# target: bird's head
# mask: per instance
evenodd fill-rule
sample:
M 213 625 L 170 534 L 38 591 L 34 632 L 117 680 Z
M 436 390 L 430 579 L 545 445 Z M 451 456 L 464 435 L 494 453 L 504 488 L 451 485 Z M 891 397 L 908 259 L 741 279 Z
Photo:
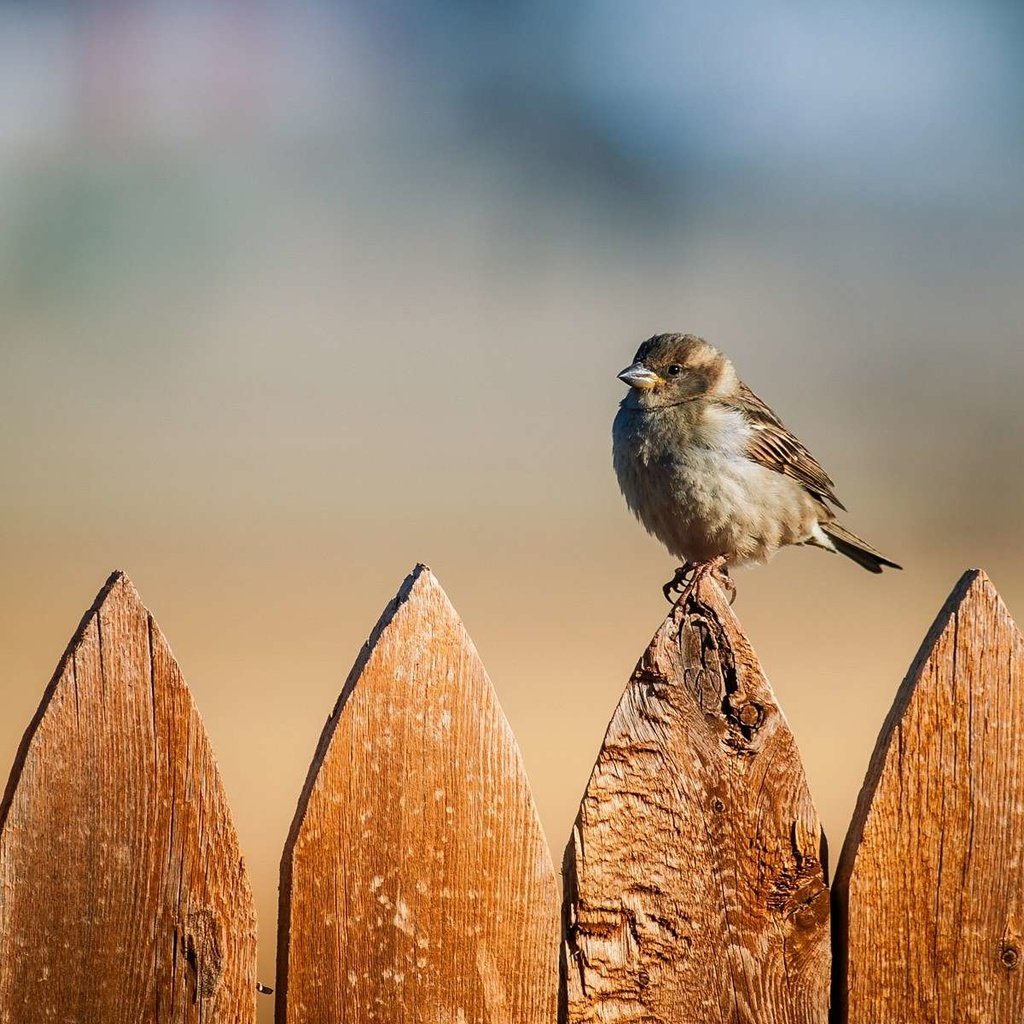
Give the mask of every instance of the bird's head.
M 706 397 L 724 397 L 735 391 L 738 381 L 732 365 L 725 356 L 702 338 L 691 334 L 661 334 L 650 338 L 641 345 L 632 364 L 617 376 L 632 389 L 626 403 L 645 409 L 666 407 Z

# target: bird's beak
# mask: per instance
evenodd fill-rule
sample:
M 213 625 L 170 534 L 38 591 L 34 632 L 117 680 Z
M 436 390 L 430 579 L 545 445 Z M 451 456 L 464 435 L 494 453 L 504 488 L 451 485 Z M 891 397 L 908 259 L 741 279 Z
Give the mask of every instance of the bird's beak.
M 660 380 L 659 376 L 641 363 L 635 363 L 617 375 L 619 379 L 632 388 L 643 391 L 652 390 Z

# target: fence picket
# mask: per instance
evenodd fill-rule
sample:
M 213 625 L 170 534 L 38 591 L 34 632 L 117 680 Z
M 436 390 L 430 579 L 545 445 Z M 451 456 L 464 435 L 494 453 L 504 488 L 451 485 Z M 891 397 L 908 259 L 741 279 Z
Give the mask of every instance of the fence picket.
M 836 1020 L 853 1024 L 896 1024 L 1018 1021 L 1024 1017 L 1024 701 L 1024 640 L 986 574 L 973 570 L 965 574 L 937 618 L 896 697 L 872 758 L 836 874 Z
M 125 575 L 113 574 L 73 637 L 24 739 L 0 809 L 0 1023 L 33 1024 L 48 1020 L 86 1024 L 250 1022 L 255 1018 L 255 914 L 247 876 L 217 770 L 203 726 L 166 641 Z
M 551 1024 L 727 1021 L 733 1024 L 822 1024 L 828 1014 L 830 950 L 824 842 L 792 736 L 752 650 L 718 586 L 707 580 L 674 608 L 640 661 L 612 718 L 566 851 L 560 984 L 557 886 L 515 740 L 465 629 L 430 571 L 419 565 L 386 610 L 348 678 L 310 767 L 282 861 L 278 1012 L 279 1024 Z M 26 733 L 0 807 L 0 1024 L 57 1020 L 75 1024 L 252 1024 L 255 1017 L 255 917 L 248 879 L 208 739 L 165 640 L 128 579 L 115 572 L 76 632 Z M 833 1020 L 837 1024 L 953 1024 L 1024 1019 L 1024 640 L 985 574 L 965 574 L 936 619 L 882 727 L 833 885 Z
M 827 1014 L 829 991 L 829 929 L 822 832 L 807 789 L 796 745 L 755 655 L 717 585 L 706 580 L 671 612 L 639 663 L 614 714 L 582 802 L 565 858 L 563 1018 L 574 1024 L 586 1022 L 726 1021 L 744 1024 L 822 1024 Z
M 282 861 L 278 1010 L 280 1024 L 321 1024 L 326 1021 L 451 1024 L 548 1024 L 554 1019 L 557 987 L 558 911 L 556 882 L 515 740 L 463 625 L 431 572 L 419 565 L 386 610 L 353 669 L 323 733 L 302 794 Z

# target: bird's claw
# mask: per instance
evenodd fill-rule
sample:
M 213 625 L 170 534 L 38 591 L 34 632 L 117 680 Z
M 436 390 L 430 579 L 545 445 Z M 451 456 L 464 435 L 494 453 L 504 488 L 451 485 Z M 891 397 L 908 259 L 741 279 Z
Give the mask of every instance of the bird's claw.
M 670 604 L 674 604 L 679 596 L 681 596 L 692 583 L 698 567 L 696 563 L 686 563 L 676 569 L 673 578 L 663 586 L 663 593 L 666 599 Z
M 711 574 L 716 581 L 721 587 L 728 598 L 730 607 L 735 602 L 737 591 L 736 584 L 729 573 L 727 565 L 723 560 L 721 565 L 712 570 Z
M 729 574 L 725 555 L 700 563 L 687 563 L 677 568 L 672 579 L 663 586 L 663 593 L 670 604 L 674 604 L 686 594 L 692 592 L 704 577 L 711 576 L 722 588 L 728 596 L 730 605 L 735 601 L 737 590 L 735 583 Z

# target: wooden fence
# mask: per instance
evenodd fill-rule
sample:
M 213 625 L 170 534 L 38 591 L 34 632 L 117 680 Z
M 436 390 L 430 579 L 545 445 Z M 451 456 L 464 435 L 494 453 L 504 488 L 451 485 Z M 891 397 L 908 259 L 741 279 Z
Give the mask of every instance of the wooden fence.
M 805 1024 L 844 1024 L 1018 1023 L 1024 1010 L 1024 641 L 984 573 L 966 573 L 939 614 L 883 726 L 833 882 L 831 921 L 825 845 L 794 740 L 759 663 L 721 592 L 709 581 L 674 608 L 638 664 L 608 728 L 565 853 L 562 903 L 517 746 L 471 640 L 435 578 L 422 565 L 408 578 L 359 655 L 315 753 L 284 850 L 281 873 L 277 1008 L 278 1024 L 585 1024 Z M 252 1023 L 256 1014 L 255 917 L 248 877 L 207 737 L 167 643 L 126 577 L 113 575 L 78 628 L 26 734 L 0 808 L 0 1024 Z

